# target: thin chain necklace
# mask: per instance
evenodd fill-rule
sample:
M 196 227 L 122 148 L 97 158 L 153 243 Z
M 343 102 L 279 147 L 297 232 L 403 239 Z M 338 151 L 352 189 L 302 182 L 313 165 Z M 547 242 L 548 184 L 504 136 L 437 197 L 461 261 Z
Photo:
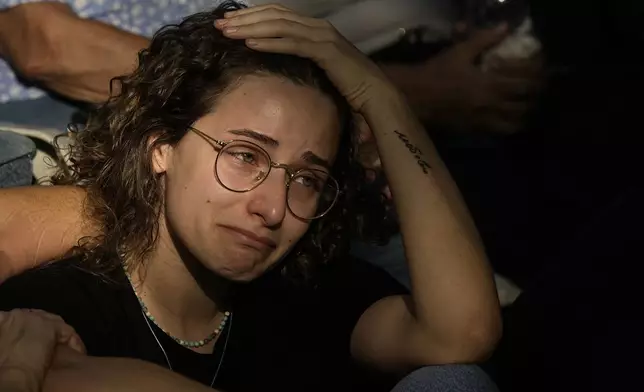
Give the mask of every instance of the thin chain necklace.
M 223 363 L 224 358 L 228 342 L 232 327 L 232 314 L 230 318 L 229 326 L 224 343 L 224 345 L 219 363 L 211 381 L 210 386 L 212 388 L 220 370 Z M 164 348 L 153 329 L 151 325 L 147 316 L 142 312 L 143 317 L 148 327 L 159 347 L 163 354 L 167 364 L 170 371 L 174 371 L 168 356 Z
M 155 324 L 159 329 L 178 343 L 183 346 L 190 349 L 203 347 L 211 342 L 224 330 L 229 317 L 231 317 L 231 312 L 226 311 L 220 323 L 216 329 L 206 337 L 203 339 L 194 341 L 181 339 L 173 335 L 167 331 L 157 323 L 154 317 L 150 312 L 135 288 L 133 284 L 129 273 L 124 270 L 126 276 L 139 303 L 143 313 L 146 318 L 146 322 L 148 320 Z

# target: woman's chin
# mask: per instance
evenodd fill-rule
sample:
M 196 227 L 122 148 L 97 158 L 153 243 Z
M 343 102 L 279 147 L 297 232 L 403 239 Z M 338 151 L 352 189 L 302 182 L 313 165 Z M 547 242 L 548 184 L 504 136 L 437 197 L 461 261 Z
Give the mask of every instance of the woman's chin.
M 246 260 L 242 262 L 235 262 L 230 259 L 225 265 L 210 266 L 206 265 L 210 270 L 220 277 L 229 281 L 243 283 L 250 282 L 262 276 L 268 269 L 265 261 L 252 263 Z
M 242 272 L 226 270 L 224 271 L 218 272 L 218 275 L 227 280 L 232 282 L 239 283 L 248 283 L 256 279 L 262 275 L 258 273 L 246 272 Z

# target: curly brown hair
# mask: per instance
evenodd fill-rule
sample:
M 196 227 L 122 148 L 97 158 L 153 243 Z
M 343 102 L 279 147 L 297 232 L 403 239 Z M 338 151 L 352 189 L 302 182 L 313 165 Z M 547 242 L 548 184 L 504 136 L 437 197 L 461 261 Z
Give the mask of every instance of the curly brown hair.
M 237 85 L 241 77 L 249 75 L 275 75 L 299 84 L 315 88 L 332 98 L 337 107 L 343 130 L 333 174 L 340 184 L 341 193 L 335 208 L 323 218 L 315 221 L 284 262 L 282 272 L 299 281 L 311 277 L 312 268 L 332 260 L 348 251 L 349 233 L 364 232 L 360 227 L 377 223 L 365 219 L 368 213 L 373 218 L 382 217 L 382 203 L 364 192 L 364 171 L 356 160 L 354 148 L 357 139 L 349 106 L 318 66 L 310 60 L 287 55 L 263 53 L 248 49 L 242 41 L 225 38 L 212 24 L 227 12 L 245 7 L 229 0 L 212 11 L 192 15 L 179 24 L 163 27 L 153 38 L 148 48 L 140 52 L 138 68 L 131 74 L 112 80 L 113 93 L 110 99 L 91 114 L 84 130 L 74 133 L 74 143 L 69 156 L 71 164 L 53 178 L 54 184 L 75 184 L 87 189 L 87 213 L 103 227 L 103 233 L 100 237 L 83 239 L 76 249 L 86 263 L 105 272 L 121 266 L 119 260 L 142 262 L 157 242 L 163 196 L 160 176 L 154 173 L 151 163 L 151 153 L 158 145 L 178 143 L 193 123 L 212 110 L 220 98 Z

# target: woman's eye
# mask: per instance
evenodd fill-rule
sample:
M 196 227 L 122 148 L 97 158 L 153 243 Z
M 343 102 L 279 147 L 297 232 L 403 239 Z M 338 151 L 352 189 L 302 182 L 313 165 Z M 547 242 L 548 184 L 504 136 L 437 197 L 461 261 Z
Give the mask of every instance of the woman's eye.
M 315 177 L 309 176 L 300 176 L 296 178 L 296 181 L 303 186 L 317 190 L 321 189 L 321 180 Z
M 243 162 L 246 163 L 252 164 L 256 162 L 256 160 L 254 154 L 246 152 L 234 152 L 230 154 L 234 157 L 234 158 Z

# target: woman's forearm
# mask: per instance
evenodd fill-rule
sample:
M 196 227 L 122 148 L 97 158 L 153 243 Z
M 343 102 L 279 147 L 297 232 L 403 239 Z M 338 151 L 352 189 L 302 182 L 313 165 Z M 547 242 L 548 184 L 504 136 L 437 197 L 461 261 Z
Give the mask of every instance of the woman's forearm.
M 85 217 L 84 206 L 85 191 L 80 188 L 74 187 L 61 187 L 30 186 L 21 188 L 0 189 L 0 282 L 20 272 L 61 256 L 75 245 L 81 237 L 95 234 L 96 230 Z
M 149 391 L 160 392 L 217 392 L 217 391 L 154 364 L 135 359 L 90 357 L 67 352 L 62 354 L 57 353 L 53 366 L 48 372 L 44 383 L 43 392 L 145 392 Z M 71 360 L 67 358 L 60 360 L 61 356 L 71 357 Z
M 474 358 L 478 349 L 486 351 L 492 348 L 500 333 L 500 312 L 492 274 L 479 236 L 459 191 L 431 141 L 401 94 L 392 89 L 369 103 L 364 113 L 377 142 L 383 166 L 389 182 L 399 217 L 411 277 L 415 319 L 432 336 L 432 340 L 473 351 Z

